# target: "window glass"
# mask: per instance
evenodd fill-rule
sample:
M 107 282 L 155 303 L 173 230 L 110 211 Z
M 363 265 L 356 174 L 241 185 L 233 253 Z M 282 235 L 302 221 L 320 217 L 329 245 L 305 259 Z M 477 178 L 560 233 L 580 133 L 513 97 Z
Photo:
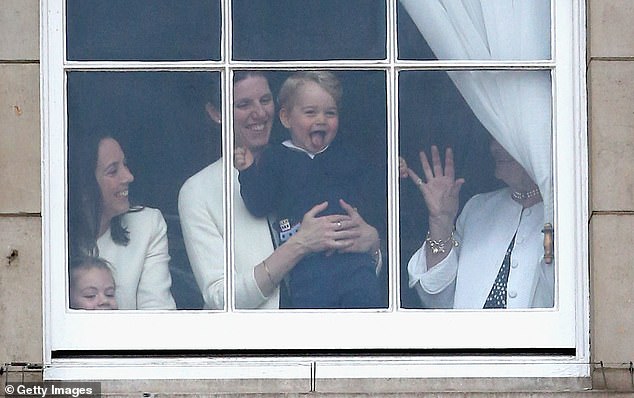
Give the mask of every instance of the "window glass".
M 349 0 L 345 1 L 329 0 L 313 1 L 280 0 L 272 2 L 268 1 L 232 0 L 233 22 L 233 57 L 237 60 L 310 60 L 359 59 L 386 59 L 386 9 L 384 0 Z
M 460 207 L 464 206 L 465 200 L 476 194 L 494 189 L 499 185 L 493 177 L 493 166 L 488 151 L 488 133 L 473 113 L 449 77 L 446 72 L 436 71 L 401 72 L 399 79 L 399 154 L 419 176 L 424 177 L 418 153 L 424 149 L 428 155 L 432 145 L 437 145 L 441 150 L 451 146 L 455 155 L 456 176 L 465 178 L 468 183 L 462 187 L 460 195 Z M 421 304 L 415 289 L 409 287 L 407 264 L 414 252 L 420 248 L 428 229 L 428 211 L 420 191 L 410 179 L 400 181 L 400 207 L 401 293 L 402 305 L 406 308 L 422 308 Z
M 87 236 L 86 231 L 94 231 L 94 219 L 104 215 L 111 207 L 116 214 L 119 206 L 146 207 L 137 214 L 145 214 L 150 209 L 158 209 L 162 214 L 167 232 L 166 239 L 169 243 L 169 261 L 158 242 L 146 242 L 156 246 L 155 251 L 148 250 L 143 256 L 163 256 L 163 261 L 149 261 L 157 268 L 169 264 L 169 273 L 160 274 L 165 278 L 171 276 L 171 293 L 178 308 L 201 308 L 202 301 L 190 269 L 180 229 L 177 200 L 180 188 L 186 179 L 218 158 L 221 152 L 221 137 L 219 127 L 206 112 L 206 104 L 215 103 L 219 108 L 219 73 L 207 72 L 69 72 L 68 77 L 68 145 L 69 195 L 69 237 L 72 263 L 77 256 L 86 254 L 87 245 L 94 242 L 96 236 Z M 127 289 L 143 289 L 143 279 L 153 270 L 144 268 L 137 269 L 138 276 L 123 272 L 123 268 L 131 268 L 138 254 L 133 251 L 147 236 L 128 225 L 129 243 L 113 245 L 108 238 L 112 231 L 99 235 L 97 242 L 99 251 L 90 254 L 100 255 L 110 262 L 113 269 L 118 293 L 122 294 Z M 120 146 L 130 175 L 124 173 L 122 164 L 114 164 L 119 168 L 98 170 L 99 159 L 94 156 L 102 137 L 112 137 Z M 134 302 L 128 297 L 118 305 L 121 309 L 149 308 L 162 308 L 168 304 L 148 303 L 146 308 L 140 301 L 144 292 L 139 292 Z M 161 289 L 162 284 L 170 288 L 169 280 L 149 281 L 157 286 L 145 285 L 150 297 Z M 103 175 L 115 186 L 109 188 L 94 184 Z M 124 228 L 130 221 L 127 215 L 123 222 Z M 110 161 L 117 161 L 117 153 Z M 100 187 L 100 192 L 91 193 Z
M 219 0 L 113 0 L 109 1 L 95 0 L 67 0 L 67 55 L 69 60 L 156 61 L 201 60 L 220 60 L 220 29 L 221 23 L 220 4 Z
M 258 163 L 240 172 L 240 197 L 235 203 L 235 300 L 237 308 L 322 308 L 387 308 L 387 270 L 387 151 L 386 74 L 381 71 L 303 71 L 296 72 L 237 72 L 234 81 L 234 129 L 237 145 L 254 153 Z M 324 201 L 328 204 L 316 216 L 332 216 L 332 233 L 345 229 L 358 222 L 357 217 L 377 234 L 375 244 L 350 253 L 315 251 L 292 263 L 290 271 L 280 266 L 274 257 L 265 268 L 259 262 L 266 259 L 272 250 L 271 235 L 277 245 L 284 245 L 299 229 L 305 214 Z M 257 284 L 265 290 L 272 279 L 280 288 L 265 300 L 253 293 L 244 275 L 251 276 L 254 267 Z M 271 129 L 269 148 L 264 148 L 268 129 Z M 351 213 L 355 221 L 340 217 Z M 276 103 L 270 102 L 270 94 L 279 99 Z M 252 214 L 259 217 L 259 223 L 251 219 Z M 339 204 L 341 198 L 351 207 Z M 263 217 L 268 214 L 269 227 Z
M 401 180 L 400 229 L 401 240 L 402 302 L 405 307 L 424 308 L 459 308 L 482 309 L 493 288 L 491 300 L 499 295 L 502 308 L 553 307 L 554 264 L 544 262 L 544 224 L 552 221 L 552 194 L 550 157 L 551 125 L 550 75 L 548 71 L 412 72 L 400 73 L 399 120 L 400 154 L 412 170 L 409 177 Z M 432 146 L 437 146 L 439 159 L 435 161 Z M 446 163 L 448 156 L 453 156 L 454 168 Z M 426 152 L 426 160 L 419 158 L 420 151 Z M 446 148 L 452 148 L 452 155 L 447 155 Z

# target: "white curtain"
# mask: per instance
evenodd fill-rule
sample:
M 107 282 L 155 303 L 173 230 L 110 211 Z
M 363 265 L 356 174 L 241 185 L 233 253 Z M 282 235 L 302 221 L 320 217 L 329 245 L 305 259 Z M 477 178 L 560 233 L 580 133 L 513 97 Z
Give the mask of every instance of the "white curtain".
M 400 0 L 402 4 L 439 60 L 546 60 L 550 58 L 550 0 Z M 553 204 L 551 144 L 552 117 L 551 94 L 551 76 L 549 71 L 525 71 L 453 71 L 448 74 L 477 117 L 493 136 L 527 171 L 540 188 L 545 206 L 545 222 L 553 223 Z

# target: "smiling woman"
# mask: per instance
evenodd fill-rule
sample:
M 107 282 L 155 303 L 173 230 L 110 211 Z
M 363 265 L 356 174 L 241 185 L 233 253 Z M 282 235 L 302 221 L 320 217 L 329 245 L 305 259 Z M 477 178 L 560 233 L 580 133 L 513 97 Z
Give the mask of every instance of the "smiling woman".
M 140 207 L 131 208 L 128 196 L 128 189 L 134 178 L 127 165 L 125 156 L 118 142 L 109 135 L 89 135 L 82 138 L 82 150 L 75 152 L 74 166 L 69 173 L 69 183 L 71 190 L 69 197 L 69 230 L 71 263 L 80 256 L 98 256 L 108 261 L 116 286 L 116 300 L 120 309 L 175 309 L 175 303 L 170 292 L 171 279 L 168 267 L 169 257 L 165 222 L 159 210 Z
M 275 114 L 275 107 L 273 99 L 273 95 L 270 90 L 268 82 L 265 76 L 257 72 L 237 72 L 234 77 L 235 83 L 234 126 L 236 145 L 241 146 L 248 145 L 253 150 L 255 156 L 268 145 Z
M 128 188 L 130 183 L 134 181 L 134 177 L 129 170 L 122 150 L 118 142 L 111 138 L 103 138 L 99 144 L 97 166 L 95 172 L 95 176 L 100 189 L 103 202 L 102 207 L 99 231 L 99 236 L 103 235 L 109 227 L 112 219 L 115 217 L 125 213 L 129 210 L 130 206 L 128 198 Z

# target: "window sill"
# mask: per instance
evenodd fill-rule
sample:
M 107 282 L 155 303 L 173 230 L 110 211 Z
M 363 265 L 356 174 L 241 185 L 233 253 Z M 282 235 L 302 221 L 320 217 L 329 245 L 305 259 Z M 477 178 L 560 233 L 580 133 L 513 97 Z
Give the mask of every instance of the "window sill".
M 207 358 L 104 358 L 54 359 L 44 370 L 44 380 L 93 380 L 102 382 L 102 392 L 116 393 L 147 390 L 151 393 L 201 393 L 209 391 L 235 393 L 258 392 L 396 392 L 419 391 L 455 392 L 462 391 L 582 391 L 591 388 L 590 366 L 579 358 L 559 356 L 555 357 L 533 356 L 494 357 L 482 356 L 438 357 L 325 357 Z

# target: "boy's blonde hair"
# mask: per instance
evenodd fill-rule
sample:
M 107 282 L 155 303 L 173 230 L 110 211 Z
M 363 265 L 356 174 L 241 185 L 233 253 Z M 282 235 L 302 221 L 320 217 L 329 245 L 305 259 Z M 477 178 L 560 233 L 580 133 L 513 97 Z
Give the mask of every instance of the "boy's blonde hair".
M 294 105 L 298 90 L 301 86 L 307 82 L 313 82 L 317 84 L 327 92 L 334 100 L 339 109 L 343 91 L 340 82 L 333 72 L 318 70 L 316 71 L 299 71 L 294 73 L 285 80 L 279 92 L 278 101 L 280 108 L 291 109 Z

